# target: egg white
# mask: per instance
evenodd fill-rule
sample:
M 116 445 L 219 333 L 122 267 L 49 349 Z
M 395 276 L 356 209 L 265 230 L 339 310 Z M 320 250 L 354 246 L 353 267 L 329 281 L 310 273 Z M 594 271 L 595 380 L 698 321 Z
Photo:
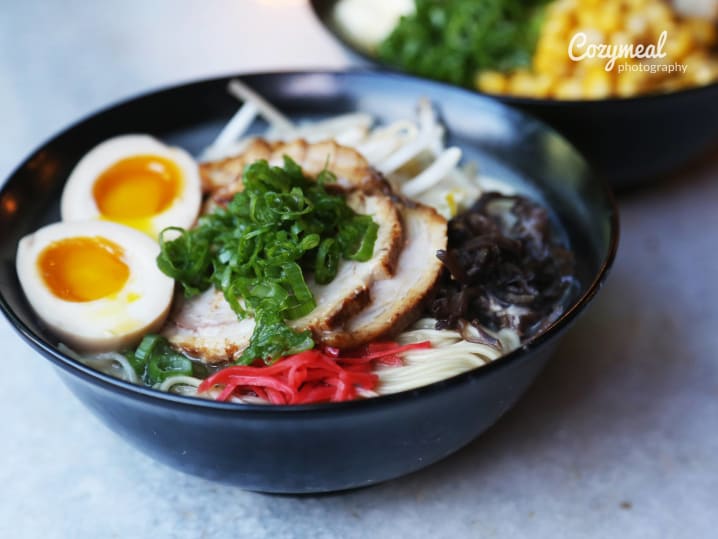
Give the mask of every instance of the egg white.
M 103 172 L 121 160 L 142 155 L 155 155 L 166 158 L 177 165 L 182 175 L 182 188 L 170 205 L 162 212 L 142 220 L 148 223 L 148 229 L 142 230 L 156 239 L 164 228 L 172 226 L 188 228 L 194 224 L 199 213 L 201 202 L 201 182 L 198 165 L 188 153 L 180 148 L 167 146 L 151 136 L 134 134 L 119 136 L 106 140 L 88 152 L 78 163 L 70 174 L 62 194 L 61 203 L 61 217 L 63 221 L 79 221 L 91 219 L 111 220 L 102 215 L 93 195 L 94 184 Z
M 51 224 L 25 237 L 19 242 L 16 260 L 16 267 L 21 286 L 30 304 L 36 313 L 53 332 L 66 344 L 81 352 L 100 352 L 133 347 L 146 333 L 158 331 L 168 314 L 174 290 L 174 281 L 159 270 L 155 261 L 159 251 L 159 245 L 146 235 L 134 229 L 114 223 L 101 221 L 78 221 Z M 116 244 L 124 250 L 122 261 L 129 267 L 129 276 L 126 283 L 118 292 L 96 300 L 83 302 L 66 301 L 56 296 L 47 286 L 38 266 L 38 258 L 44 249 L 56 241 L 78 237 L 101 237 Z

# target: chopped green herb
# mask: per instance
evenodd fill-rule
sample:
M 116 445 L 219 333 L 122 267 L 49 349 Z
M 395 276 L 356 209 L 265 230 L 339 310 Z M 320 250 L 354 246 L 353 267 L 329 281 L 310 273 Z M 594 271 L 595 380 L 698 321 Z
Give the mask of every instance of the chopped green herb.
M 476 74 L 479 70 L 491 69 L 505 71 L 516 68 L 529 66 L 538 37 L 543 15 L 542 5 L 548 0 L 416 0 L 416 9 L 413 14 L 402 17 L 392 32 L 379 46 L 377 52 L 379 58 L 390 64 L 419 75 L 473 88 Z
M 314 344 L 309 331 L 295 332 L 285 322 L 305 316 L 317 306 L 303 273 L 310 270 L 319 284 L 330 283 L 336 276 L 340 259 L 367 261 L 372 256 L 378 228 L 370 216 L 356 214 L 347 204 L 344 196 L 329 192 L 324 185 L 337 179 L 325 169 L 314 181 L 305 177 L 299 165 L 285 155 L 283 167 L 272 167 L 265 161 L 257 161 L 246 168 L 243 178 L 244 187 L 225 208 L 219 208 L 200 218 L 198 226 L 189 230 L 170 228 L 160 234 L 161 252 L 157 260 L 158 268 L 181 284 L 187 298 L 195 295 L 212 285 L 221 291 L 238 317 L 253 316 L 257 323 L 249 345 L 237 362 L 248 364 L 259 358 L 269 362 L 283 356 L 312 348 Z M 174 239 L 164 239 L 171 233 Z
M 165 338 L 155 334 L 148 334 L 143 339 L 135 351 L 127 351 L 123 353 L 137 373 L 147 385 L 154 385 L 160 383 L 169 377 L 181 375 L 191 376 L 193 372 L 193 363 L 190 359 L 173 349 Z

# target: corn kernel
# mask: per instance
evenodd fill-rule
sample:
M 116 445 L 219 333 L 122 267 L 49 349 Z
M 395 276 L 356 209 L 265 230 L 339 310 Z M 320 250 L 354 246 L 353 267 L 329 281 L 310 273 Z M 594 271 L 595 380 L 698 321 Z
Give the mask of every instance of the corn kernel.
M 703 54 L 695 53 L 685 58 L 684 62 L 686 66 L 686 76 L 689 80 L 698 85 L 703 85 L 709 83 L 714 80 L 716 75 L 710 60 Z
M 605 7 L 598 12 L 597 21 L 598 26 L 605 32 L 608 33 L 613 32 L 619 29 L 621 25 L 621 17 L 620 4 L 613 2 L 615 3 L 606 3 Z
M 550 75 L 543 73 L 538 73 L 534 75 L 535 96 L 541 98 L 550 96 L 551 89 L 554 85 L 554 79 Z
M 652 2 L 644 8 L 643 13 L 644 16 L 647 20 L 650 26 L 658 30 L 659 34 L 665 27 L 665 26 L 671 22 L 673 18 L 673 14 L 668 6 L 662 2 Z
M 629 71 L 618 74 L 616 81 L 616 93 L 622 97 L 631 97 L 643 91 L 645 86 L 645 77 L 644 72 L 638 71 Z
M 598 16 L 597 11 L 589 8 L 591 7 L 582 6 L 577 14 L 577 18 L 578 26 L 585 28 L 598 28 Z
M 533 58 L 533 68 L 536 72 L 549 74 L 559 76 L 567 75 L 570 71 L 572 62 L 568 56 L 567 44 L 552 42 L 547 44 L 541 43 L 542 46 L 538 47 Z
M 511 94 L 526 97 L 545 97 L 548 93 L 549 88 L 551 83 L 550 78 L 544 75 L 535 75 L 527 71 L 520 70 L 514 73 L 509 82 L 509 90 Z
M 579 8 L 578 2 L 575 0 L 557 0 L 548 7 L 550 17 L 556 14 L 569 14 L 573 17 Z
M 587 73 L 592 71 L 598 69 L 604 70 L 606 64 L 609 60 L 605 58 L 594 57 L 592 58 L 586 58 L 576 63 L 575 72 Z
M 582 88 L 584 97 L 595 99 L 600 99 L 608 97 L 611 93 L 612 89 L 612 82 L 610 74 L 604 69 L 600 68 L 598 69 L 594 68 L 588 72 L 588 74 L 582 79 Z
M 625 5 L 628 10 L 640 10 L 644 8 L 647 4 L 649 0 L 624 0 Z
M 478 89 L 483 92 L 495 94 L 499 94 L 505 92 L 507 88 L 507 77 L 500 72 L 494 71 L 484 71 L 479 73 L 478 73 L 475 79 L 475 83 Z
M 532 70 L 528 72 L 521 70 L 504 75 L 493 73 L 477 75 L 476 84 L 480 89 L 492 93 L 509 92 L 516 95 L 550 96 L 566 99 L 594 98 L 599 99 L 614 95 L 626 97 L 653 90 L 671 90 L 718 80 L 718 57 L 708 50 L 718 42 L 718 28 L 709 21 L 697 18 L 680 18 L 667 0 L 555 0 L 546 7 L 544 24 L 541 30 L 532 61 Z M 636 45 L 657 44 L 662 32 L 668 32 L 664 50 L 667 54 L 666 58 L 646 59 L 617 58 L 611 71 L 605 71 L 606 58 L 584 58 L 579 61 L 572 61 L 568 54 L 568 42 L 578 31 L 586 34 L 587 44 Z M 632 71 L 630 66 L 668 65 L 676 62 L 686 64 L 688 72 L 646 71 Z
M 716 28 L 713 23 L 705 19 L 695 18 L 685 20 L 684 24 L 684 28 L 691 34 L 698 45 L 709 47 L 715 44 L 716 40 Z
M 641 40 L 648 29 L 648 20 L 642 13 L 633 13 L 626 19 L 625 30 L 633 41 Z
M 577 30 L 585 34 L 587 44 L 602 44 L 606 39 L 605 34 L 599 28 L 595 27 L 583 27 Z
M 564 99 L 575 100 L 583 98 L 583 91 L 582 84 L 580 79 L 563 79 L 557 83 L 554 89 L 554 96 L 560 99 Z
M 665 51 L 672 61 L 677 61 L 683 58 L 694 48 L 695 44 L 694 39 L 690 31 L 685 27 L 681 27 L 678 31 L 672 34 L 668 35 L 665 47 Z
M 556 40 L 562 39 L 566 35 L 570 28 L 571 22 L 568 17 L 554 17 L 546 20 L 541 29 L 541 33 L 545 39 Z

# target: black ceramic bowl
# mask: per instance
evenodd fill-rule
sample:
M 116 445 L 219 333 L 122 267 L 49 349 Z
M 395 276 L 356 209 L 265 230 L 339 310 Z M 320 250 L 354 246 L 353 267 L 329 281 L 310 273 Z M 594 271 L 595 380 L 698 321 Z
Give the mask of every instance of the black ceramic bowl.
M 523 110 L 545 121 L 572 142 L 587 159 L 594 170 L 616 188 L 628 188 L 660 177 L 674 171 L 712 148 L 718 147 L 718 82 L 708 85 L 675 92 L 634 97 L 575 101 L 525 98 L 499 95 L 492 96 L 503 102 Z M 333 21 L 331 12 L 338 0 L 310 0 L 314 12 L 325 27 L 348 48 L 368 61 L 380 64 L 383 68 L 393 69 L 350 42 Z
M 453 87 L 400 75 L 373 72 L 256 74 L 241 79 L 292 117 L 316 117 L 360 109 L 385 120 L 412 117 L 417 99 L 425 95 L 436 103 L 449 130 L 450 142 L 464 148 L 467 159 L 476 159 L 485 173 L 510 181 L 549 206 L 576 254 L 581 287 L 565 314 L 546 331 L 520 349 L 487 366 L 423 388 L 364 401 L 291 407 L 229 404 L 169 394 L 125 383 L 90 369 L 58 352 L 55 338 L 47 333 L 26 302 L 13 267 L 18 239 L 46 223 L 59 219 L 58 198 L 71 167 L 92 147 L 110 136 L 130 132 L 147 132 L 196 152 L 209 143 L 239 105 L 226 91 L 228 79 L 208 80 L 155 92 L 119 104 L 87 118 L 47 142 L 18 167 L 0 192 L 0 307 L 24 339 L 55 366 L 68 387 L 97 416 L 122 437 L 156 459 L 184 471 L 258 491 L 293 493 L 326 492 L 373 484 L 417 470 L 451 454 L 485 430 L 513 405 L 551 356 L 559 336 L 591 300 L 600 287 L 616 251 L 618 229 L 616 209 L 606 185 L 594 179 L 584 160 L 565 140 L 543 124 L 496 101 Z

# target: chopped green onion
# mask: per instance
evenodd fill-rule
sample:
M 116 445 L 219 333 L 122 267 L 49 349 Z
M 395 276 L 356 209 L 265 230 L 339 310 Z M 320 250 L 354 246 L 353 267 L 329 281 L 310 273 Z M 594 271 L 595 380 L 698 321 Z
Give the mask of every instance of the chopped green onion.
M 134 350 L 126 350 L 120 353 L 126 358 L 138 377 L 142 377 L 146 366 L 145 362 L 138 359 Z
M 356 248 L 354 251 L 344 252 L 347 259 L 359 261 L 367 261 L 372 257 L 374 245 L 376 241 L 378 232 L 378 225 L 369 218 L 369 222 L 363 223 L 363 232 Z M 361 216 L 356 220 L 363 218 L 369 216 Z
M 238 363 L 247 365 L 252 363 L 257 359 L 261 359 L 268 363 L 279 357 L 298 353 L 313 348 L 314 342 L 309 331 L 296 332 L 290 328 L 280 319 L 274 315 L 265 315 L 258 318 L 255 330 L 249 344 L 240 357 Z
M 521 67 L 530 67 L 543 19 L 545 0 L 415 0 L 415 12 L 402 17 L 389 36 L 379 44 L 376 52 L 379 59 L 407 71 L 423 76 L 473 88 L 477 71 L 487 69 L 505 71 Z
M 192 375 L 194 369 L 193 362 L 188 358 L 173 349 L 164 337 L 154 334 L 150 334 L 145 336 L 135 351 L 130 351 L 123 353 L 138 375 L 149 385 L 154 385 L 160 383 L 170 376 L 183 375 Z
M 153 385 L 161 382 L 171 376 L 176 376 L 183 375 L 188 376 L 192 374 L 192 361 L 168 347 L 160 354 L 156 354 L 151 357 L 148 363 L 146 377 L 149 384 Z
M 336 275 L 341 254 L 339 245 L 335 239 L 331 238 L 326 238 L 321 243 L 317 252 L 315 268 L 315 280 L 320 284 L 326 284 L 332 281 Z
M 142 340 L 134 354 L 137 361 L 146 364 L 149 360 L 155 348 L 161 343 L 163 339 L 160 335 L 154 334 L 147 334 Z
M 372 256 L 378 228 L 370 216 L 356 214 L 347 204 L 343 195 L 327 192 L 325 185 L 337 179 L 326 169 L 314 180 L 306 178 L 298 164 L 285 155 L 283 167 L 273 167 L 263 160 L 250 164 L 243 174 L 244 189 L 235 195 L 225 208 L 218 208 L 199 219 L 198 226 L 190 230 L 171 228 L 164 230 L 160 237 L 161 252 L 157 260 L 158 268 L 181 284 L 186 296 L 190 297 L 212 286 L 222 291 L 228 303 L 240 318 L 251 314 L 257 321 L 249 346 L 238 360 L 244 364 L 260 359 L 270 362 L 284 355 L 296 353 L 312 348 L 314 343 L 309 332 L 296 332 L 285 323 L 309 314 L 317 305 L 304 276 L 304 271 L 313 271 L 316 283 L 326 284 L 335 279 L 341 258 L 366 262 Z M 177 237 L 169 240 L 164 236 L 170 231 Z

